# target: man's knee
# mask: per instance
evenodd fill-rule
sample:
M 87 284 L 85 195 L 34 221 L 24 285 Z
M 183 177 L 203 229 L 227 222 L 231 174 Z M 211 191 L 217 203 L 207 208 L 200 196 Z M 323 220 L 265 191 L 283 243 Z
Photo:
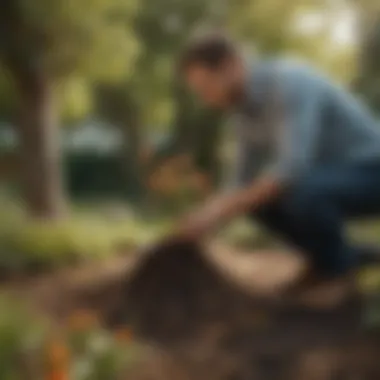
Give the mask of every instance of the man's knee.
M 329 221 L 335 206 L 332 194 L 330 194 L 328 183 L 324 174 L 316 173 L 302 179 L 276 201 L 261 208 L 255 213 L 256 218 L 262 223 L 271 229 L 280 230 L 297 229 L 308 228 Z

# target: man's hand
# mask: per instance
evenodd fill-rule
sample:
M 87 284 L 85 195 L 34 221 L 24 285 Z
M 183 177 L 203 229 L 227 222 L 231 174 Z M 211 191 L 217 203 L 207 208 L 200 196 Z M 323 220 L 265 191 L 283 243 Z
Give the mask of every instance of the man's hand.
M 237 216 L 243 214 L 256 208 L 262 204 L 269 201 L 277 195 L 281 187 L 275 181 L 270 178 L 262 178 L 246 188 L 227 195 L 221 196 L 212 200 L 197 211 L 189 216 L 180 224 L 177 232 L 183 237 L 193 239 L 201 238 L 211 232 L 222 223 L 226 222 Z
M 180 223 L 177 231 L 179 235 L 186 238 L 195 239 L 203 237 L 214 230 L 219 224 L 222 220 L 227 211 L 226 209 L 229 205 L 225 201 L 223 198 L 219 198 L 212 201 L 188 216 Z

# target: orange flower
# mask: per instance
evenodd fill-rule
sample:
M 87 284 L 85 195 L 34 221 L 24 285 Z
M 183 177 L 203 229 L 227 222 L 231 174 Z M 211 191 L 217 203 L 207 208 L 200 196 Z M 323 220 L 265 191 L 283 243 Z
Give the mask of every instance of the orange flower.
M 133 339 L 133 334 L 131 330 L 131 329 L 127 328 L 123 328 L 119 329 L 116 331 L 114 336 L 117 341 L 125 343 L 126 342 L 131 342 Z
M 68 320 L 68 327 L 74 330 L 84 330 L 97 325 L 98 324 L 98 320 L 95 314 L 89 311 L 83 310 L 74 313 L 70 316 Z
M 47 344 L 47 371 L 45 379 L 48 380 L 69 380 L 69 375 L 70 355 L 70 351 L 62 337 L 58 336 L 54 336 Z
M 69 351 L 65 343 L 59 340 L 55 340 L 57 341 L 53 341 L 48 344 L 48 359 L 50 364 L 54 366 L 58 365 L 60 366 L 67 363 L 69 359 Z
M 69 380 L 69 376 L 68 371 L 61 369 L 54 369 L 47 375 L 46 380 Z

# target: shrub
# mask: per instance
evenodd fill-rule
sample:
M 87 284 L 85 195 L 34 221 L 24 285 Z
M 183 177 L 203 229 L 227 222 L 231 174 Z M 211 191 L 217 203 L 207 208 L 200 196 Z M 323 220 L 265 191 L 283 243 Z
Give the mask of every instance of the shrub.
M 165 230 L 166 224 L 149 223 L 133 218 L 124 218 L 120 220 L 114 220 L 105 217 L 98 213 L 80 212 L 66 220 L 54 223 L 29 220 L 22 213 L 17 211 L 15 207 L 8 207 L 0 219 L 0 270 L 4 274 L 50 269 L 67 265 L 71 265 L 91 260 L 100 260 L 109 257 L 113 254 L 127 253 L 140 244 L 146 244 Z
M 41 374 L 39 366 L 42 363 L 36 363 L 43 358 L 35 357 L 36 352 L 41 348 L 47 329 L 43 321 L 29 314 L 26 307 L 8 298 L 0 298 L 0 378 L 4 379 L 31 378 L 26 375 L 32 375 L 36 377 Z
M 135 342 L 129 330 L 125 329 L 116 334 L 112 334 L 103 329 L 96 321 L 94 316 L 85 312 L 79 312 L 71 317 L 68 324 L 58 331 L 40 317 L 33 314 L 26 306 L 16 302 L 16 300 L 1 298 L 0 306 L 0 379 L 21 379 L 38 380 L 42 379 L 99 380 L 117 380 L 128 371 L 142 354 L 142 349 L 139 344 Z
M 69 369 L 71 378 L 78 380 L 87 380 L 120 379 L 120 374 L 125 373 L 138 358 L 142 350 L 138 344 L 134 341 L 130 330 L 124 328 L 112 334 L 101 328 L 93 314 L 81 311 L 73 315 L 66 331 L 66 339 L 58 343 L 71 355 L 67 366 Z

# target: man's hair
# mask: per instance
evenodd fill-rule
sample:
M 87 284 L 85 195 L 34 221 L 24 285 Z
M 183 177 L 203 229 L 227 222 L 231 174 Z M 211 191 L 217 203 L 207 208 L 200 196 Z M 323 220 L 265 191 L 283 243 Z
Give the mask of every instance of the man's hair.
M 216 69 L 227 60 L 236 55 L 236 47 L 234 42 L 225 35 L 220 33 L 208 33 L 194 38 L 189 41 L 183 50 L 179 60 L 179 71 L 182 73 L 194 65 L 199 65 L 211 70 Z

